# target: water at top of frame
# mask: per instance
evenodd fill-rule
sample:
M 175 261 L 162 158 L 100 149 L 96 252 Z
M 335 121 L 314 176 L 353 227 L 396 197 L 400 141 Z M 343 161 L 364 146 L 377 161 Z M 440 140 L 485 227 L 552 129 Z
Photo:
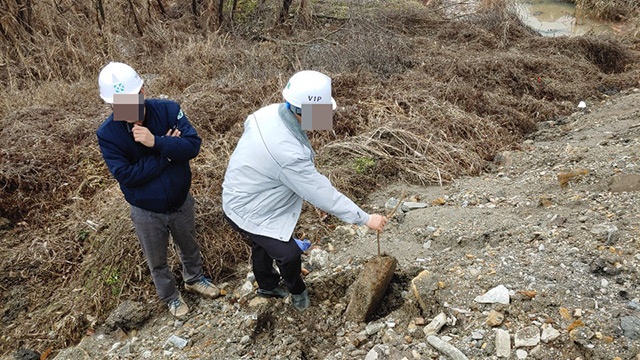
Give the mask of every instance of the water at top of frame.
M 576 8 L 574 4 L 559 0 L 518 0 L 516 3 L 516 8 L 520 17 L 525 24 L 534 30 L 545 36 L 576 36 L 583 35 L 590 32 L 594 33 L 613 32 L 614 30 L 611 23 L 584 16 L 576 12 Z

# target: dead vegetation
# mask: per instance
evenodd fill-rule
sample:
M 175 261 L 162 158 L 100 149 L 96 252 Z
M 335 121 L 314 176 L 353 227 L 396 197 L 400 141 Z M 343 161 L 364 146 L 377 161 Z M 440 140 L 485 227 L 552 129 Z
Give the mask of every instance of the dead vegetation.
M 615 21 L 625 21 L 636 17 L 640 11 L 640 4 L 635 0 L 573 0 L 579 12 L 597 17 L 598 18 Z
M 99 156 L 94 132 L 109 112 L 97 95 L 96 77 L 102 65 L 111 60 L 130 62 L 144 77 L 150 97 L 165 95 L 179 101 L 203 139 L 202 153 L 193 162 L 197 225 L 207 269 L 217 282 L 233 279 L 235 265 L 247 259 L 248 249 L 221 221 L 220 188 L 227 160 L 240 134 L 245 117 L 260 106 L 280 100 L 280 89 L 293 72 L 310 67 L 331 74 L 339 109 L 334 118 L 334 131 L 310 134 L 322 169 L 343 192 L 361 199 L 377 186 L 400 180 L 423 185 L 438 184 L 460 176 L 481 174 L 498 151 L 515 146 L 537 123 L 570 114 L 580 100 L 599 98 L 636 85 L 640 69 L 637 55 L 624 40 L 595 36 L 576 38 L 541 38 L 525 28 L 499 3 L 489 2 L 475 15 L 456 20 L 412 2 L 393 2 L 385 9 L 350 8 L 320 2 L 278 25 L 280 2 L 264 1 L 222 15 L 225 25 L 220 32 L 217 13 L 210 8 L 215 2 L 197 2 L 197 17 L 192 8 L 177 1 L 103 3 L 102 11 L 73 1 L 36 2 L 26 11 L 9 0 L 0 0 L 6 15 L 1 17 L 0 102 L 0 215 L 10 220 L 11 226 L 0 234 L 2 306 L 0 354 L 25 346 L 41 350 L 73 343 L 124 298 L 155 302 L 155 293 L 128 218 L 128 208 Z

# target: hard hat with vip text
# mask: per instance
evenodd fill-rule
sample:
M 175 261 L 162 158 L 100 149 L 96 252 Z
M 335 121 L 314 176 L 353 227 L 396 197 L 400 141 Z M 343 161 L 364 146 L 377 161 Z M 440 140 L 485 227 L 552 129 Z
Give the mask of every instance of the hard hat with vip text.
M 335 101 L 331 95 L 331 77 L 317 71 L 309 70 L 305 70 L 295 73 L 289 80 L 282 92 L 284 99 L 293 106 L 302 107 L 302 104 L 332 104 L 332 108 L 335 110 L 337 106 Z

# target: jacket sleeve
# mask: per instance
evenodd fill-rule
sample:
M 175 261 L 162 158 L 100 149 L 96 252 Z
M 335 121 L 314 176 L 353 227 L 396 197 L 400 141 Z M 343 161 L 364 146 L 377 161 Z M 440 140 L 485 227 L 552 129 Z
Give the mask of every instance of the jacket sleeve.
M 370 216 L 347 197 L 338 191 L 330 182 L 328 178 L 318 172 L 311 160 L 298 158 L 282 167 L 279 177 L 279 180 L 298 195 L 313 205 L 328 213 L 333 215 L 348 223 L 363 225 L 367 223 Z
M 162 172 L 170 163 L 166 158 L 158 155 L 141 157 L 136 163 L 130 163 L 130 161 L 121 149 L 115 144 L 103 138 L 98 137 L 99 146 L 103 157 L 110 171 L 116 180 L 123 185 L 129 187 L 137 187 L 159 176 Z
M 171 122 L 176 124 L 177 128 L 181 133 L 180 137 L 162 136 L 156 136 L 153 149 L 159 152 L 161 156 L 167 158 L 171 161 L 180 162 L 186 162 L 196 157 L 200 151 L 201 139 L 198 135 L 195 129 L 190 123 L 188 119 L 178 105 L 178 111 L 170 111 Z

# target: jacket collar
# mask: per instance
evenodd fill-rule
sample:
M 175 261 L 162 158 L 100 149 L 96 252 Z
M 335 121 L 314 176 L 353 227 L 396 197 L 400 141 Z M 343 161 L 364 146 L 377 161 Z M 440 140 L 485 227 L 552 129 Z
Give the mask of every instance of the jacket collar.
M 279 105 L 278 112 L 280 118 L 287 128 L 298 141 L 302 144 L 309 148 L 311 152 L 312 160 L 315 158 L 315 154 L 305 131 L 301 129 L 301 124 L 289 109 L 287 107 L 285 103 Z

